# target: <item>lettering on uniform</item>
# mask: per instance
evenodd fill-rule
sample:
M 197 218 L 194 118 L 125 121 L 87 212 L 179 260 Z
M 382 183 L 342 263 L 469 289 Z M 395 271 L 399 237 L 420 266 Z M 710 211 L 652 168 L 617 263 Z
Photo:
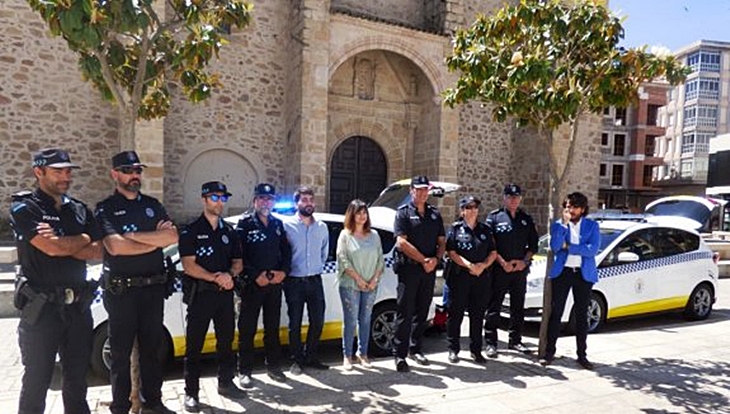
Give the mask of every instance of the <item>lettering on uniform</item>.
M 145 210 L 146 215 L 150 218 L 154 217 L 154 210 L 152 208 L 148 207 Z
M 54 221 L 60 221 L 60 217 L 56 216 L 47 215 L 43 215 L 42 218 L 43 220 Z
M 126 215 L 126 210 L 120 210 L 118 211 L 113 212 L 114 216 L 119 216 Z M 100 209 L 99 212 L 104 211 Z
M 207 239 L 210 237 L 206 234 L 198 234 L 197 237 L 197 239 Z

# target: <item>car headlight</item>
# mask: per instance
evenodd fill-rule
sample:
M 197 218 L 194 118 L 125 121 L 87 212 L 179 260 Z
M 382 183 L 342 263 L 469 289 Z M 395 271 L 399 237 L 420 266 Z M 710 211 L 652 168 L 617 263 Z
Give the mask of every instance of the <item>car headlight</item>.
M 526 283 L 526 288 L 527 292 L 541 292 L 543 291 L 544 279 L 543 277 L 537 277 L 533 278 L 528 278 L 528 279 Z

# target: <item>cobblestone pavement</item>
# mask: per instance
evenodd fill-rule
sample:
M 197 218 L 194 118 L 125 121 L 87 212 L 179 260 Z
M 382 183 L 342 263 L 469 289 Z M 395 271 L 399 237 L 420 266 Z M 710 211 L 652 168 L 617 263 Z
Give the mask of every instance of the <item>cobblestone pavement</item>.
M 558 343 L 558 350 L 564 357 L 547 369 L 536 364 L 533 358 L 502 349 L 497 360 L 490 360 L 485 367 L 472 363 L 466 351 L 461 353 L 463 360 L 456 365 L 448 364 L 444 337 L 428 337 L 426 352 L 433 364 L 424 368 L 411 364 L 412 373 L 397 374 L 390 358 L 376 360 L 373 369 L 365 370 L 358 366 L 351 372 L 342 371 L 338 346 L 332 343 L 325 347 L 325 360 L 334 366 L 329 371 L 293 376 L 284 385 L 271 382 L 261 367 L 255 373 L 256 386 L 244 400 L 234 401 L 217 396 L 214 363 L 208 361 L 201 384 L 202 413 L 454 413 L 465 412 L 514 413 L 636 413 L 667 414 L 683 413 L 702 414 L 730 413 L 730 298 L 724 297 L 730 290 L 730 278 L 720 281 L 720 299 L 708 321 L 687 323 L 678 315 L 663 315 L 640 320 L 619 321 L 608 325 L 603 333 L 588 336 L 589 356 L 598 366 L 594 372 L 578 369 L 574 359 L 575 345 L 572 337 L 563 337 Z M 17 401 L 22 371 L 17 343 L 17 319 L 0 319 L 0 334 L 5 340 L 0 343 L 0 414 L 17 412 Z M 177 361 L 168 371 L 163 390 L 166 406 L 181 413 L 184 390 L 181 363 Z M 106 414 L 111 397 L 109 382 L 91 378 L 88 399 L 94 413 Z M 49 414 L 63 414 L 57 374 L 47 398 Z M 536 345 L 536 327 L 530 327 L 525 342 Z

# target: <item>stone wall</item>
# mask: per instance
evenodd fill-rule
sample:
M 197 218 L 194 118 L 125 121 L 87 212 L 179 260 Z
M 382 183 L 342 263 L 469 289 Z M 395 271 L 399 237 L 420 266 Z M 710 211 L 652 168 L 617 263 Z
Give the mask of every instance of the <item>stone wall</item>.
M 215 90 L 209 100 L 196 104 L 188 102 L 175 90 L 172 110 L 165 120 L 165 165 L 166 171 L 165 190 L 168 209 L 173 216 L 184 219 L 200 213 L 199 190 L 202 183 L 211 180 L 220 180 L 226 182 L 234 196 L 227 204 L 227 214 L 238 214 L 250 205 L 254 186 L 258 182 L 269 182 L 282 191 L 284 172 L 284 158 L 287 135 L 286 122 L 286 102 L 288 98 L 286 71 L 288 59 L 285 48 L 281 47 L 282 39 L 289 39 L 288 23 L 289 15 L 280 11 L 287 9 L 289 2 L 285 0 L 257 3 L 250 26 L 240 31 L 234 30 L 211 69 L 219 74 L 223 87 Z
M 83 81 L 77 66 L 77 56 L 70 51 L 62 38 L 50 36 L 45 24 L 30 8 L 24 0 L 4 0 L 0 9 L 0 121 L 0 219 L 7 219 L 11 193 L 32 187 L 35 181 L 30 166 L 33 151 L 47 147 L 59 147 L 68 150 L 73 161 L 83 167 L 74 173 L 74 181 L 69 194 L 93 206 L 112 191 L 113 185 L 109 175 L 110 157 L 119 150 L 117 135 L 118 122 L 114 107 L 101 99 L 100 94 L 91 84 Z
M 388 0 L 331 0 L 331 7 L 333 11 L 349 13 L 358 16 L 366 16 L 398 24 L 402 24 L 410 27 L 426 29 L 426 18 L 423 0 L 400 0 L 396 1 Z

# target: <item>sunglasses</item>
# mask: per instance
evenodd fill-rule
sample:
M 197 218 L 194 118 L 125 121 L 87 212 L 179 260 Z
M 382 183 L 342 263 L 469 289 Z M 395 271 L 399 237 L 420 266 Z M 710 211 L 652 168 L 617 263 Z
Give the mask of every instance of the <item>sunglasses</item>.
M 224 203 L 228 202 L 229 196 L 225 195 L 221 195 L 213 194 L 206 197 L 213 201 L 211 202 L 216 202 L 220 201 Z
M 464 209 L 469 210 L 478 209 L 478 206 L 473 204 L 469 205 L 468 205 L 464 207 Z
M 143 172 L 143 168 L 141 167 L 131 167 L 127 166 L 125 167 L 120 167 L 116 169 L 118 171 L 126 175 L 135 174 L 142 174 Z

